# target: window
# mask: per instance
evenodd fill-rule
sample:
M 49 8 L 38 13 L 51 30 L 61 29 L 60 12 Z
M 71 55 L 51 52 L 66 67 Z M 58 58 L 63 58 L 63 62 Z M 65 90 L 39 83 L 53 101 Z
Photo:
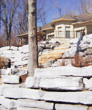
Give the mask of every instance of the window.
M 70 38 L 70 27 L 67 27 L 65 28 L 66 32 L 66 38 Z
M 78 39 L 81 35 L 81 31 L 76 31 L 76 36 Z
M 58 37 L 62 37 L 62 27 L 58 27 Z

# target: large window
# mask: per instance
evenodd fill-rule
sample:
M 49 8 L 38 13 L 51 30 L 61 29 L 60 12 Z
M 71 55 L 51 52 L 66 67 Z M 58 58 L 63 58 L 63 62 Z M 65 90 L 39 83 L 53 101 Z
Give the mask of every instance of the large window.
M 76 36 L 78 39 L 81 35 L 81 31 L 76 31 Z
M 67 27 L 65 28 L 66 32 L 66 38 L 70 38 L 70 27 Z
M 58 27 L 58 37 L 62 37 L 62 27 Z

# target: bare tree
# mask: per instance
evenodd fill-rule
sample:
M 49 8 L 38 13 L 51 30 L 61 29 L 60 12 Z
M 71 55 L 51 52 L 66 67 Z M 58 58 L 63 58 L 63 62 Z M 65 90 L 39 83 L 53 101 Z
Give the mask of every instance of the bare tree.
M 1 19 L 3 23 L 4 29 L 6 36 L 7 41 L 7 45 L 10 45 L 11 41 L 11 35 L 13 22 L 14 18 L 18 5 L 18 0 L 3 0 L 1 3 L 1 14 L 0 19 Z
M 33 77 L 34 76 L 34 72 L 35 64 L 36 61 L 33 60 L 36 60 L 35 57 L 36 59 L 35 55 L 37 54 L 34 52 L 38 50 L 36 50 L 37 44 L 36 46 L 37 32 L 37 27 L 36 22 L 37 24 L 36 17 L 36 0 L 28 0 L 29 11 L 28 20 L 28 30 L 29 38 L 28 36 L 29 42 L 29 59 L 28 66 L 29 76 Z
M 16 17 L 14 19 L 15 22 L 13 27 L 14 27 L 15 30 L 16 28 L 16 33 L 19 34 L 23 33 L 28 31 L 28 1 L 26 0 L 21 0 L 19 4 L 19 7 L 18 8 Z
M 81 14 L 86 14 L 92 12 L 92 0 L 80 0 L 80 6 L 79 10 Z
M 58 9 L 59 17 L 63 16 L 62 15 L 62 8 L 61 3 L 60 5 L 58 0 L 57 1 L 55 4 L 57 11 Z

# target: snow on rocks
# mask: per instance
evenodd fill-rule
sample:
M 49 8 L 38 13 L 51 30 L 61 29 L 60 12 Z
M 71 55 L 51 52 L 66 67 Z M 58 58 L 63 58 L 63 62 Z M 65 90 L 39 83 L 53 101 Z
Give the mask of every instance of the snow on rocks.
M 82 57 L 86 57 L 87 58 L 89 54 L 91 57 L 92 55 L 92 34 L 88 35 L 83 36 L 83 38 L 80 42 L 79 49 L 79 55 Z M 64 59 L 68 59 L 66 58 L 70 59 L 74 58 L 77 50 L 77 45 L 79 38 L 75 38 L 75 39 L 70 40 L 70 46 L 68 47 L 71 47 L 67 50 L 66 51 L 63 56 Z M 90 61 L 91 60 L 87 59 L 89 61 L 86 62 L 90 63 Z
M 24 67 L 26 67 L 28 63 L 29 48 L 28 45 L 25 45 L 21 47 L 17 47 L 11 46 L 11 49 L 9 46 L 0 48 L 0 56 L 5 57 L 11 59 L 12 64 L 17 67 L 19 68 Z M 49 41 L 42 41 L 38 43 L 38 51 L 40 56 L 43 52 L 47 52 L 50 51 L 56 47 L 60 45 L 60 43 L 56 40 L 51 40 Z
M 2 82 L 9 84 L 19 84 L 20 82 L 20 77 L 16 75 L 3 75 L 2 78 Z

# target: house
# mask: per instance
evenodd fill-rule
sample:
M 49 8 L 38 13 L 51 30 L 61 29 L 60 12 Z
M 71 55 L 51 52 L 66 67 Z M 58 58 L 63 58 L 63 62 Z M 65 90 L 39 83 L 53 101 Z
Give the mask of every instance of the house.
M 59 18 L 52 21 L 52 22 L 41 27 L 38 27 L 37 30 L 37 34 L 38 40 L 42 40 L 46 38 L 47 39 L 54 38 L 52 37 L 57 38 L 63 38 L 68 39 L 73 38 L 80 37 L 81 31 L 84 30 L 85 34 L 91 34 L 92 32 L 92 13 L 88 14 L 86 14 L 75 16 L 73 16 L 65 15 Z M 16 36 L 21 39 L 27 39 L 24 41 L 27 41 L 28 37 L 28 33 L 26 33 Z

